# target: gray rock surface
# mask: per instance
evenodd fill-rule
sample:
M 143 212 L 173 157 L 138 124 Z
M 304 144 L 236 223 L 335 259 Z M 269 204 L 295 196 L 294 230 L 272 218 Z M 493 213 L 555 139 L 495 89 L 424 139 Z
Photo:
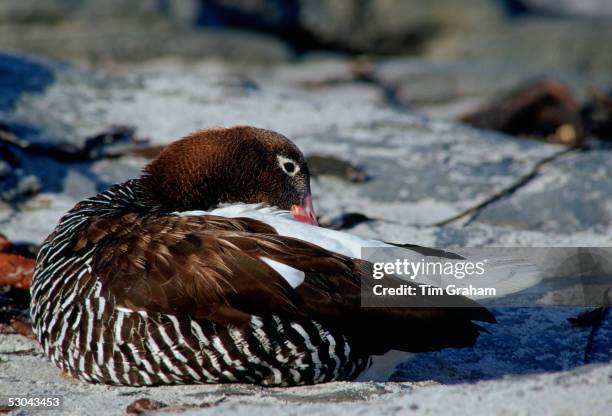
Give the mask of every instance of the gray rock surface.
M 375 86 L 351 82 L 349 66 L 345 61 L 310 62 L 305 68 L 298 64 L 285 65 L 274 69 L 234 66 L 215 63 L 136 71 L 124 76 L 90 72 L 34 59 L 26 60 L 35 78 L 41 78 L 39 67 L 50 68 L 44 88 L 33 82 L 6 86 L 6 96 L 18 97 L 5 104 L 3 122 L 20 127 L 21 137 L 34 142 L 77 143 L 113 125 L 133 125 L 138 136 L 148 138 L 154 143 L 166 143 L 202 127 L 251 124 L 279 131 L 293 139 L 305 152 L 332 155 L 361 166 L 372 179 L 364 183 L 346 183 L 334 178 L 315 178 L 313 184 L 318 210 L 322 214 L 338 211 L 357 211 L 385 220 L 365 225 L 357 230 L 376 228 L 385 238 L 409 240 L 413 229 L 440 222 L 486 200 L 529 173 L 538 161 L 564 149 L 560 147 L 478 131 L 449 122 L 432 119 L 389 106 Z M 602 196 L 611 189 L 601 163 L 607 164 L 609 149 L 599 149 L 565 155 L 526 186 L 480 212 L 471 228 L 429 228 L 422 232 L 437 234 L 429 243 L 458 244 L 483 243 L 474 234 L 486 233 L 491 243 L 496 243 L 506 228 L 515 236 L 540 234 L 540 245 L 558 241 L 556 235 L 566 235 L 568 244 L 579 232 L 588 232 L 607 242 L 611 207 Z M 38 158 L 25 158 L 29 173 L 52 166 L 63 174 L 39 175 L 44 187 L 76 201 L 75 184 L 89 180 L 93 189 L 101 189 L 113 182 L 135 174 L 144 161 L 124 159 L 120 163 L 126 170 L 110 168 L 113 174 L 102 181 L 99 174 L 110 162 L 106 161 L 68 166 Z M 544 184 L 557 182 L 560 188 L 569 182 L 576 185 L 564 188 L 564 206 L 545 204 L 554 190 Z M 341 85 L 311 87 L 313 80 L 335 79 L 343 72 L 348 80 Z M 521 200 L 529 201 L 533 209 L 523 211 L 517 207 Z M 580 185 L 586 179 L 597 189 L 592 192 Z M 54 176 L 69 178 L 74 185 L 66 186 Z M 387 237 L 384 231 L 386 225 L 396 231 Z M 586 200 L 589 204 L 588 214 L 581 208 Z M 541 192 L 542 203 L 532 195 Z M 38 235 L 37 241 L 51 228 L 47 228 Z M 512 208 L 513 215 L 504 215 Z M 491 226 L 502 229 L 493 232 Z
M 180 0 L 168 1 L 146 0 L 115 0 L 102 2 L 93 0 L 23 0 L 0 3 L 0 48 L 40 54 L 97 66 L 111 67 L 119 63 L 152 60 L 159 56 L 171 56 L 191 61 L 203 58 L 215 58 L 229 61 L 271 63 L 291 59 L 296 51 L 329 48 L 337 51 L 370 54 L 411 54 L 444 61 L 455 60 L 514 67 L 520 72 L 536 65 L 549 74 L 562 69 L 585 75 L 607 77 L 612 67 L 612 56 L 606 47 L 612 38 L 610 6 L 601 6 L 602 0 L 552 2 L 559 12 L 591 14 L 597 6 L 597 19 L 557 19 L 534 16 L 512 19 L 504 15 L 500 2 L 489 0 L 439 0 L 426 2 L 418 0 L 296 0 L 289 2 L 277 0 Z M 529 3 L 550 10 L 551 1 L 534 0 Z
M 487 0 L 465 1 L 441 0 L 428 2 L 405 0 L 383 0 L 360 2 L 349 0 L 317 0 L 300 2 L 299 20 L 302 26 L 311 32 L 322 41 L 341 45 L 348 49 L 381 53 L 417 52 L 423 49 L 432 38 L 446 30 L 464 30 L 489 20 L 499 18 L 501 14 L 495 3 Z
M 578 154 L 567 156 L 543 171 L 542 175 L 523 188 L 515 195 L 492 205 L 479 216 L 478 220 L 485 223 L 510 226 L 513 228 L 531 230 L 536 229 L 567 234 L 578 233 L 587 229 L 606 229 L 610 224 L 611 217 L 608 212 L 602 212 L 609 203 L 607 196 L 611 190 L 609 173 L 612 168 L 612 162 L 607 151 L 594 151 L 587 154 Z M 576 195 L 576 188 L 581 188 L 580 196 Z
M 529 246 L 574 245 L 611 245 L 612 208 L 606 196 L 612 194 L 612 186 L 606 175 L 612 150 L 604 148 L 560 154 L 565 148 L 495 134 L 424 116 L 387 102 L 380 85 L 355 81 L 350 62 L 335 58 L 314 59 L 302 64 L 286 64 L 272 68 L 204 62 L 190 65 L 164 63 L 133 68 L 122 75 L 87 71 L 39 58 L 1 55 L 0 68 L 22 68 L 18 75 L 3 69 L 17 81 L 0 84 L 0 121 L 30 143 L 78 143 L 112 125 L 134 125 L 138 135 L 161 145 L 202 127 L 248 124 L 274 129 L 293 139 L 308 154 L 330 155 L 362 167 L 372 179 L 359 184 L 324 175 L 313 179 L 314 206 L 323 216 L 339 212 L 362 212 L 375 220 L 356 226 L 351 232 L 384 240 L 438 246 L 520 245 Z M 89 385 L 60 377 L 57 370 L 43 358 L 34 343 L 16 335 L 0 335 L 0 391 L 63 394 L 68 414 L 122 413 L 131 401 L 146 396 L 170 405 L 224 401 L 192 412 L 223 414 L 326 414 L 333 413 L 384 414 L 447 414 L 452 411 L 475 414 L 604 414 L 612 403 L 611 316 L 602 324 L 592 344 L 591 366 L 584 366 L 584 352 L 590 336 L 590 328 L 574 329 L 565 320 L 579 312 L 581 308 L 493 308 L 500 324 L 490 327 L 492 334 L 483 336 L 474 350 L 451 350 L 415 356 L 397 371 L 395 378 L 402 382 L 369 384 L 341 383 L 291 389 L 265 389 L 249 386 L 182 386 L 139 389 Z M 43 155 L 33 156 L 16 150 L 23 173 L 39 179 L 43 190 L 36 196 L 0 208 L 0 231 L 15 241 L 40 242 L 53 228 L 60 216 L 80 199 L 117 182 L 137 175 L 146 160 L 133 157 L 64 164 Z M 513 193 L 494 197 L 530 172 L 539 161 L 558 152 L 559 156 Z M 493 197 L 491 205 L 442 226 L 434 225 Z
M 48 0 L 44 1 L 36 0 L 21 0 L 17 2 L 1 2 L 0 7 L 0 21 L 5 22 L 57 22 L 65 19 L 78 18 L 99 19 L 119 16 L 152 19 L 162 18 L 178 23 L 186 23 L 191 22 L 198 8 L 198 0 L 188 0 L 161 2 L 154 0 L 107 0 L 103 2 L 92 0 Z
M 173 56 L 188 60 L 195 60 L 203 57 L 221 59 L 237 62 L 254 62 L 267 63 L 287 60 L 293 55 L 284 42 L 271 36 L 253 32 L 246 32 L 237 28 L 220 29 L 215 27 L 197 28 L 196 23 L 201 6 L 200 2 L 193 0 L 167 1 L 147 0 L 114 0 L 108 1 L 78 0 L 74 1 L 56 0 L 45 1 L 25 0 L 16 2 L 1 2 L 0 7 L 0 48 L 39 54 L 89 65 L 101 65 L 112 66 L 120 62 L 137 62 L 154 59 L 159 56 Z
M 436 60 L 420 58 L 398 57 L 378 60 L 373 66 L 373 72 L 380 83 L 395 91 L 396 99 L 401 104 L 436 117 L 455 118 L 474 110 L 485 101 L 489 101 L 528 80 L 553 79 L 567 85 L 578 98 L 584 100 L 587 89 L 594 84 L 609 85 L 611 80 L 608 76 L 588 77 L 581 75 L 572 67 L 559 65 L 552 68 L 536 63 L 525 65 L 522 61 L 512 62 L 493 60 L 486 62 L 480 62 L 477 57 L 470 59 L 459 55 L 456 60 Z
M 560 69 L 569 69 L 585 76 L 598 77 L 606 76 L 612 64 L 612 55 L 603 48 L 601 43 L 612 36 L 612 28 L 608 19 L 593 20 L 551 19 L 536 17 L 528 17 L 517 21 L 493 20 L 471 27 L 469 31 L 447 32 L 431 40 L 425 54 L 431 58 L 439 58 L 447 60 L 467 60 L 478 64 L 496 63 L 503 66 L 508 65 L 520 68 L 536 66 L 553 74 Z
M 112 67 L 119 62 L 136 62 L 152 60 L 161 55 L 175 56 L 185 60 L 195 60 L 205 57 L 237 62 L 253 62 L 268 63 L 288 60 L 292 55 L 289 47 L 279 40 L 267 35 L 235 29 L 217 29 L 213 28 L 197 29 L 187 26 L 177 26 L 165 20 L 153 19 L 144 23 L 140 20 L 117 16 L 112 18 L 77 18 L 64 22 L 60 25 L 48 22 L 34 23 L 3 23 L 0 27 L 0 48 L 5 49 L 45 55 L 82 64 Z
M 606 0 L 522 0 L 525 7 L 533 11 L 555 16 L 562 15 L 576 16 L 596 18 L 607 17 L 612 16 L 612 4 Z
M 215 385 L 173 386 L 150 388 L 116 387 L 88 384 L 61 377 L 55 367 L 44 359 L 35 342 L 19 336 L 4 335 L 0 348 L 1 368 L 0 385 L 4 394 L 49 394 L 63 396 L 62 414 L 73 415 L 123 414 L 129 404 L 138 399 L 147 398 L 172 406 L 182 407 L 146 414 L 217 415 L 305 415 L 354 414 L 399 415 L 408 413 L 435 415 L 460 414 L 483 415 L 499 414 L 520 415 L 606 415 L 612 403 L 612 374 L 609 365 L 589 365 L 565 371 L 536 372 L 519 376 L 505 376 L 513 371 L 513 366 L 494 380 L 470 382 L 459 376 L 452 380 L 436 380 L 377 383 L 359 383 L 339 382 L 320 385 L 291 388 L 264 388 L 246 385 Z M 429 357 L 429 370 L 427 376 L 443 372 L 453 361 Z M 497 355 L 485 359 L 485 367 L 495 364 Z M 467 375 L 477 379 L 480 366 L 476 363 L 476 369 Z M 536 356 L 544 361 L 550 357 Z M 466 369 L 474 363 L 465 363 Z M 525 354 L 528 361 L 534 359 Z

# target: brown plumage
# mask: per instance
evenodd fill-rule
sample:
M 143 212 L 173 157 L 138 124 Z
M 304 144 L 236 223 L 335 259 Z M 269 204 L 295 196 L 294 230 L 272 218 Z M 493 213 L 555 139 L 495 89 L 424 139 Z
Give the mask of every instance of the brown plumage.
M 146 167 L 143 183 L 165 208 L 176 210 L 208 209 L 222 203 L 256 203 L 273 201 L 278 208 L 289 209 L 291 205 L 300 203 L 299 195 L 310 192 L 308 167 L 302 154 L 295 145 L 279 134 L 266 130 L 245 126 L 240 126 L 228 129 L 210 129 L 193 133 L 165 148 L 157 158 Z M 279 170 L 269 168 L 277 164 L 276 157 L 279 153 L 294 160 L 299 164 L 300 170 L 292 182 L 287 182 Z M 244 139 L 250 137 L 258 138 L 245 144 Z
M 368 364 L 370 354 L 382 354 L 389 350 L 424 351 L 473 345 L 481 328 L 471 321 L 495 322 L 490 312 L 467 298 L 457 297 L 458 308 L 436 308 L 433 297 L 419 297 L 420 306 L 411 308 L 387 307 L 361 308 L 361 277 L 371 271 L 369 263 L 327 250 L 305 241 L 279 234 L 274 227 L 256 219 L 173 213 L 178 210 L 211 209 L 222 203 L 262 203 L 288 210 L 310 200 L 308 168 L 300 151 L 284 137 L 272 132 L 246 127 L 200 131 L 166 148 L 146 169 L 143 178 L 113 186 L 107 191 L 80 203 L 64 217 L 39 253 L 32 291 L 32 313 L 36 332 L 48 355 L 61 368 L 84 380 L 129 385 L 176 383 L 245 381 L 267 385 L 304 384 L 356 377 Z M 271 260 L 303 273 L 304 279 L 295 287 L 270 265 Z M 389 276 L 385 283 L 390 286 L 407 283 Z

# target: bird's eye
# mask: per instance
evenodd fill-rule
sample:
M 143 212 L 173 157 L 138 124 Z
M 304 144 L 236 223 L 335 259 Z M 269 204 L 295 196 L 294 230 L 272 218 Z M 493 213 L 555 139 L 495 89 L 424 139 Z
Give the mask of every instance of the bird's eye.
M 277 157 L 278 163 L 280 167 L 288 176 L 292 177 L 296 175 L 299 171 L 300 170 L 300 166 L 292 159 L 279 155 L 277 155 Z
M 294 164 L 290 162 L 287 162 L 283 164 L 284 170 L 288 173 L 293 173 L 294 169 L 295 171 L 295 166 Z

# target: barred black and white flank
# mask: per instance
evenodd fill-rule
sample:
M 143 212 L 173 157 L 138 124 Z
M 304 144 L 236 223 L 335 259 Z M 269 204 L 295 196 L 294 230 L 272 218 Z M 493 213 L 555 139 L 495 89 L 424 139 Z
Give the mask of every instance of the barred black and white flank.
M 316 227 L 310 196 L 308 168 L 300 151 L 287 139 L 275 133 L 249 127 L 202 130 L 170 145 L 149 165 L 141 178 L 125 182 L 80 203 L 65 215 L 41 248 L 33 281 L 31 310 L 35 331 L 47 355 L 60 369 L 86 381 L 123 385 L 244 382 L 273 386 L 283 386 L 356 379 L 372 363 L 371 356 L 383 355 L 392 350 L 412 352 L 473 345 L 481 328 L 471 320 L 494 322 L 492 314 L 474 302 L 464 298 L 464 308 L 360 308 L 360 278 L 369 265 L 353 254 L 358 245 L 384 244 Z

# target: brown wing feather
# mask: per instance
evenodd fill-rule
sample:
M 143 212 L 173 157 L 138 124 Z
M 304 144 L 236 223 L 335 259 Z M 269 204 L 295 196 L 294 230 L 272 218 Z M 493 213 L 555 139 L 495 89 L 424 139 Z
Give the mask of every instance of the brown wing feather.
M 482 328 L 471 321 L 495 322 L 495 318 L 488 310 L 469 298 L 452 295 L 417 296 L 411 299 L 414 307 L 400 307 L 390 299 L 387 307 L 362 307 L 362 285 L 373 285 L 371 264 L 365 261 L 345 257 L 300 240 L 274 235 L 260 235 L 253 239 L 251 244 L 242 246 L 244 250 L 255 256 L 265 252 L 265 256 L 305 272 L 305 280 L 296 290 L 309 317 L 341 331 L 351 339 L 354 345 L 368 353 L 383 353 L 390 349 L 397 349 L 415 352 L 430 351 L 448 347 L 473 346 Z M 415 284 L 391 276 L 384 279 L 384 286 L 390 287 Z M 366 287 L 364 292 L 371 292 L 371 287 Z M 438 307 L 442 304 L 454 307 Z
M 361 308 L 361 276 L 368 272 L 369 263 L 336 254 L 304 241 L 278 235 L 272 227 L 255 220 L 244 218 L 231 219 L 212 216 L 175 217 L 150 215 L 136 221 L 128 215 L 119 218 L 101 219 L 92 223 L 78 238 L 74 249 L 82 249 L 95 242 L 103 246 L 92 265 L 93 270 L 114 297 L 117 305 L 136 309 L 188 315 L 197 319 L 209 319 L 222 324 L 246 322 L 253 315 L 275 314 L 299 319 L 310 318 L 341 331 L 352 340 L 354 345 L 368 353 L 381 353 L 391 348 L 412 351 L 426 351 L 449 347 L 462 347 L 474 344 L 480 329 L 472 320 L 494 322 L 493 316 L 485 309 L 467 298 L 457 298 L 461 308 L 435 308 L 434 299 L 426 297 L 419 298 L 422 307 L 408 308 L 393 307 Z M 304 271 L 305 281 L 294 289 L 275 271 L 262 261 L 262 256 Z M 403 281 L 392 279 L 388 284 L 407 284 Z
M 75 250 L 83 250 L 95 242 L 101 247 L 92 264 L 92 272 L 103 282 L 103 287 L 113 295 L 117 306 L 123 306 L 133 309 L 182 314 L 197 318 L 206 318 L 222 323 L 248 320 L 252 314 L 276 313 L 282 315 L 296 313 L 300 300 L 284 279 L 264 263 L 241 250 L 240 241 L 230 238 L 245 233 L 274 231 L 268 225 L 249 219 L 224 219 L 212 216 L 200 217 L 174 217 L 150 215 L 136 221 L 129 215 L 118 218 L 104 218 L 91 223 L 76 239 Z

